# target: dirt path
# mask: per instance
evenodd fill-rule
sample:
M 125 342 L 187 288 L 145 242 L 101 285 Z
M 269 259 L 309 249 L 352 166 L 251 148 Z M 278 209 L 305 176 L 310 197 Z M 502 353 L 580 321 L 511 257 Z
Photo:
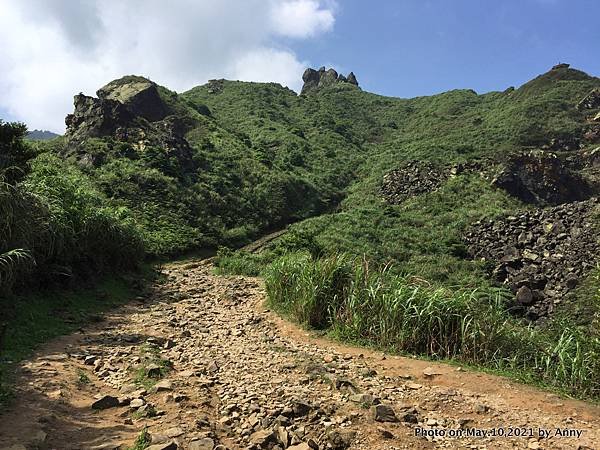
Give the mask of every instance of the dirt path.
M 121 449 L 130 446 L 146 425 L 154 443 L 150 450 L 167 449 L 213 450 L 259 448 L 303 450 L 318 449 L 399 449 L 456 448 L 479 449 L 512 448 L 577 449 L 600 448 L 600 408 L 521 386 L 502 378 L 459 370 L 455 367 L 396 357 L 385 357 L 380 353 L 347 347 L 316 338 L 276 317 L 262 306 L 264 294 L 260 279 L 214 276 L 208 263 L 169 264 L 164 270 L 168 278 L 143 301 L 115 311 L 102 322 L 49 343 L 20 367 L 16 404 L 0 417 L 0 449 Z M 467 436 L 468 431 L 481 434 L 493 430 L 506 436 Z M 427 438 L 415 436 L 420 431 L 447 435 Z M 549 431 L 550 438 L 539 438 L 539 428 Z M 557 428 L 570 436 L 582 433 L 579 437 L 556 436 Z

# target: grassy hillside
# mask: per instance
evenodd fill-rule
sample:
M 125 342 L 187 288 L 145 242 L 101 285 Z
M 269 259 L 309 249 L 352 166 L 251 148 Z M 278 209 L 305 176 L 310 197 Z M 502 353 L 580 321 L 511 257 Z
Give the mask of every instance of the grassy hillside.
M 507 315 L 498 301 L 507 295 L 490 276 L 490 262 L 470 259 L 463 236 L 473 222 L 532 208 L 489 182 L 504 161 L 525 150 L 553 149 L 557 142 L 577 142 L 577 152 L 594 155 L 597 137 L 584 140 L 591 112 L 575 108 L 579 101 L 600 84 L 599 79 L 561 65 L 516 89 L 480 94 L 470 90 L 456 90 L 433 96 L 408 99 L 390 98 L 368 93 L 349 83 L 334 83 L 300 96 L 276 84 L 213 80 L 180 95 L 139 76 L 126 76 L 99 89 L 97 98 L 76 95 L 74 114 L 67 116 L 67 134 L 45 142 L 24 142 L 25 128 L 17 124 L 1 124 L 0 170 L 4 181 L 0 186 L 1 229 L 0 254 L 0 286 L 6 293 L 15 286 L 43 285 L 136 266 L 142 257 L 168 256 L 201 249 L 220 249 L 217 265 L 224 272 L 267 274 L 273 304 L 301 322 L 316 326 L 305 314 L 324 316 L 322 326 L 342 337 L 434 357 L 452 357 L 501 369 L 513 369 L 530 378 L 535 375 L 526 352 L 514 359 L 501 352 L 514 345 L 532 345 L 548 358 L 559 351 L 564 368 L 558 377 L 554 359 L 545 359 L 544 383 L 567 383 L 570 391 L 597 396 L 597 367 L 587 363 L 598 354 L 597 340 L 583 341 L 583 336 L 597 336 L 598 280 L 593 275 L 578 287 L 574 303 L 562 309 L 587 311 L 592 319 L 581 323 L 564 310 L 551 328 L 540 335 Z M 419 286 L 417 311 L 447 311 L 455 321 L 432 337 L 448 344 L 444 351 L 426 349 L 400 337 L 407 333 L 427 333 L 414 323 L 387 323 L 389 316 L 412 317 L 400 312 L 410 298 L 403 294 Z M 396 203 L 385 200 L 381 190 L 385 175 L 414 161 L 425 163 L 440 176 L 435 189 L 425 190 Z M 259 255 L 232 251 L 261 235 L 289 225 L 289 230 Z M 359 289 L 350 281 L 359 261 L 371 263 L 375 284 L 390 294 L 366 296 L 371 280 Z M 478 309 L 487 310 L 498 320 L 497 339 L 482 339 L 491 323 L 474 319 Z M 330 269 L 347 277 L 341 286 L 329 286 Z M 457 328 L 469 322 L 480 331 L 457 336 Z M 487 347 L 490 356 L 473 357 L 473 344 Z M 373 322 L 362 322 L 368 316 L 390 325 L 386 334 Z M 324 292 L 318 305 L 308 292 Z M 286 291 L 297 288 L 296 297 Z

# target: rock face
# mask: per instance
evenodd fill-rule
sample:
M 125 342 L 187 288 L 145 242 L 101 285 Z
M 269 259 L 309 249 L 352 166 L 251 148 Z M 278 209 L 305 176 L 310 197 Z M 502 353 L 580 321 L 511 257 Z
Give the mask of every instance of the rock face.
M 98 98 L 77 94 L 74 99 L 75 112 L 67 116 L 65 120 L 67 127 L 67 136 L 71 138 L 95 137 L 113 134 L 118 127 L 131 123 L 135 118 L 140 117 L 152 122 L 164 119 L 169 113 L 169 108 L 159 94 L 156 84 L 142 77 L 127 76 L 109 83 L 97 91 Z
M 600 108 L 600 89 L 597 88 L 593 90 L 577 104 L 577 109 L 581 110 L 592 109 Z
M 132 116 L 122 104 L 115 100 L 104 100 L 84 95 L 80 93 L 74 97 L 74 113 L 67 115 L 65 121 L 67 128 L 67 136 L 72 139 L 76 139 L 86 137 L 97 137 L 112 134 L 121 124 L 125 124 L 132 120 Z
M 511 309 L 533 320 L 548 315 L 567 293 L 577 286 L 578 281 L 587 275 L 594 266 L 597 257 L 600 253 L 600 244 L 597 238 L 597 222 L 600 211 L 600 202 L 596 197 L 585 201 L 565 204 L 550 208 L 524 212 L 516 216 L 508 216 L 493 220 L 477 222 L 466 236 L 469 252 L 474 258 L 487 260 L 493 262 L 493 274 L 498 281 L 508 286 L 515 295 L 515 300 Z
M 97 94 L 100 100 L 113 100 L 123 104 L 128 111 L 134 116 L 143 117 L 150 121 L 156 121 L 164 119 L 169 113 L 169 109 L 161 97 L 156 84 L 142 77 L 125 77 L 121 79 L 112 81 L 97 91 Z
M 518 198 L 524 202 L 543 206 L 548 205 L 554 205 L 587 199 L 593 194 L 593 189 L 582 177 L 566 168 L 558 157 L 554 154 L 540 151 L 516 155 L 509 160 L 499 174 L 493 179 L 492 184 L 507 191 L 511 195 Z
M 136 158 L 150 147 L 162 149 L 170 157 L 177 159 L 182 175 L 195 170 L 191 148 L 184 136 L 190 124 L 188 119 L 172 114 L 169 107 L 160 94 L 156 84 L 142 77 L 128 76 L 109 83 L 97 91 L 98 98 L 77 94 L 74 99 L 74 112 L 66 117 L 67 156 L 73 156 L 83 166 L 98 166 L 103 164 L 106 155 L 99 153 L 88 153 L 84 144 L 89 138 L 110 137 L 121 145 L 121 156 Z
M 316 90 L 327 86 L 331 86 L 337 83 L 347 83 L 358 86 L 358 83 L 356 77 L 352 71 L 347 77 L 337 73 L 333 68 L 326 70 L 325 67 L 321 67 L 318 71 L 311 68 L 307 68 L 304 73 L 302 79 L 303 77 L 304 84 L 301 91 L 301 95 L 305 95 Z

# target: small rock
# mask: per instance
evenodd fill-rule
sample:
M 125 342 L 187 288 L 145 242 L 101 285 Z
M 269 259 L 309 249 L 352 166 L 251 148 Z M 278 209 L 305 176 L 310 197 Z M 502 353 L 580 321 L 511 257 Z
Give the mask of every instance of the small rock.
M 287 450 L 314 450 L 306 443 L 299 443 L 301 444 L 293 445 L 287 448 Z
M 160 366 L 156 364 L 151 364 L 146 367 L 146 372 L 147 376 L 152 378 L 156 378 L 161 376 L 162 370 L 161 366 Z
M 373 417 L 375 421 L 382 422 L 397 422 L 398 420 L 396 416 L 395 412 L 392 407 L 388 405 L 380 404 L 381 405 L 376 405 L 372 407 Z
M 207 371 L 211 373 L 213 373 L 218 372 L 219 368 L 219 367 L 218 363 L 214 360 L 212 360 L 207 366 Z
M 356 437 L 356 432 L 352 431 L 331 431 L 327 436 L 329 443 L 330 447 L 337 450 L 342 450 L 346 449 L 351 446 Z
M 145 401 L 144 400 L 140 398 L 138 398 L 131 400 L 131 402 L 129 404 L 130 407 L 136 409 L 144 405 L 145 403 Z
M 371 406 L 378 403 L 378 401 L 373 395 L 369 394 L 354 394 L 349 397 L 349 400 L 355 403 L 361 404 L 364 405 Z
M 533 294 L 531 290 L 527 287 L 525 286 L 521 286 L 523 287 L 519 288 L 516 294 L 516 298 L 518 302 L 522 304 L 527 305 L 531 304 L 533 301 Z
M 292 406 L 292 410 L 294 417 L 301 417 L 307 415 L 310 411 L 311 410 L 311 406 L 307 403 L 300 401 L 296 401 Z
M 179 427 L 174 427 L 164 431 L 164 433 L 167 437 L 171 438 L 175 438 L 180 436 L 184 434 L 185 433 L 183 429 Z
M 433 377 L 437 375 L 441 375 L 442 373 L 438 370 L 435 369 L 431 367 L 428 367 L 423 370 L 423 375 L 426 377 Z
M 97 400 L 91 405 L 92 409 L 102 410 L 119 406 L 119 402 L 120 403 L 118 398 L 110 395 L 105 395 Z
M 170 391 L 173 389 L 172 382 L 168 380 L 163 380 L 155 384 L 154 388 L 155 392 L 161 392 Z
M 275 437 L 273 432 L 269 430 L 260 430 L 253 433 L 250 437 L 250 443 L 251 443 L 260 447 L 265 447 L 271 442 L 275 441 Z
M 189 446 L 189 450 L 213 450 L 215 446 L 213 439 L 209 438 L 205 438 L 203 439 L 191 442 Z
M 377 430 L 384 439 L 393 439 L 394 437 L 394 435 L 389 431 L 382 427 L 377 427 Z
M 167 443 L 161 444 L 152 445 L 146 448 L 145 450 L 178 450 L 178 445 L 174 442 L 172 441 Z

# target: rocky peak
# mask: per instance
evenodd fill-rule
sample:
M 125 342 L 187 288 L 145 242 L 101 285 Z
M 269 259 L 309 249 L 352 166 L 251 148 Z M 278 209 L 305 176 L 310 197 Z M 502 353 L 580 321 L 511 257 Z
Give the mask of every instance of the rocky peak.
M 156 121 L 164 119 L 169 113 L 169 109 L 159 94 L 157 85 L 153 82 L 143 77 L 131 76 L 127 76 L 120 79 L 112 81 L 97 91 L 98 98 L 104 100 L 114 100 L 124 105 L 129 112 L 133 115 L 143 117 L 150 121 Z
M 161 97 L 156 84 L 146 78 L 134 76 L 128 76 L 112 81 L 97 91 L 97 99 L 80 93 L 74 97 L 74 113 L 67 116 L 65 121 L 67 126 L 67 136 L 72 139 L 110 135 L 119 127 L 129 124 L 134 119 L 140 117 L 152 122 L 159 121 L 165 118 L 170 112 L 169 108 Z
M 67 146 L 65 150 L 67 154 L 74 155 L 80 164 L 97 166 L 103 162 L 104 156 L 88 153 L 85 145 L 88 138 L 110 138 L 128 148 L 128 155 L 143 153 L 150 147 L 163 150 L 169 157 L 177 160 L 182 174 L 193 172 L 195 168 L 191 148 L 185 137 L 185 133 L 191 125 L 191 118 L 183 115 L 176 115 L 164 101 L 157 85 L 146 78 L 134 76 L 128 76 L 112 81 L 97 91 L 98 98 L 79 94 L 74 97 L 74 112 L 66 117 L 67 133 Z
M 322 67 L 318 70 L 307 68 L 302 76 L 304 83 L 301 93 L 304 95 L 317 89 L 333 85 L 337 83 L 347 83 L 358 86 L 358 83 L 356 77 L 353 72 L 350 72 L 347 77 L 341 74 L 339 74 L 332 68 L 326 70 L 326 67 Z

